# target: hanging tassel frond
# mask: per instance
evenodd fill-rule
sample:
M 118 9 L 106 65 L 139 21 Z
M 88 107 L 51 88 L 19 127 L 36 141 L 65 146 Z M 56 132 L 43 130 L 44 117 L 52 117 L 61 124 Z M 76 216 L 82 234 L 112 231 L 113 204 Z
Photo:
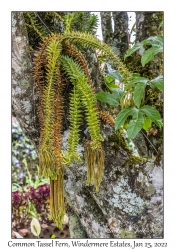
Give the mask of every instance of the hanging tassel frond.
M 64 216 L 66 212 L 65 210 L 64 195 L 64 170 L 62 166 L 59 171 L 59 173 L 57 177 L 57 180 L 54 180 L 50 179 L 50 215 L 51 219 L 55 222 L 58 228 L 62 228 L 63 220 L 64 220 Z
M 87 182 L 90 186 L 95 184 L 96 188 L 96 192 L 100 191 L 99 190 L 99 187 L 103 177 L 104 168 L 104 164 L 105 154 L 103 149 L 101 148 L 96 149 L 92 149 L 91 145 L 91 141 L 86 144 L 85 151 L 85 155 L 87 167 Z
M 102 110 L 100 110 L 99 113 L 100 118 L 111 126 L 113 127 L 115 122 L 114 118 L 107 112 Z
M 92 142 L 91 146 L 95 149 L 96 148 L 98 148 L 103 140 L 103 137 L 101 136 L 97 110 L 96 103 L 96 98 L 91 88 L 88 83 L 88 79 L 85 76 L 79 65 L 72 60 L 72 59 L 67 56 L 62 56 L 62 57 L 61 61 L 64 67 L 64 69 L 70 80 L 76 87 L 77 88 L 79 93 L 80 93 L 81 101 L 85 109 L 85 115 L 91 138 Z
M 76 151 L 78 145 L 80 129 L 79 128 L 82 116 L 81 111 L 81 105 L 80 98 L 77 87 L 75 85 L 72 92 L 70 95 L 69 115 L 70 124 L 69 129 L 68 148 L 67 152 L 64 155 L 64 164 L 69 165 L 74 160 L 80 160 L 80 156 L 79 155 Z

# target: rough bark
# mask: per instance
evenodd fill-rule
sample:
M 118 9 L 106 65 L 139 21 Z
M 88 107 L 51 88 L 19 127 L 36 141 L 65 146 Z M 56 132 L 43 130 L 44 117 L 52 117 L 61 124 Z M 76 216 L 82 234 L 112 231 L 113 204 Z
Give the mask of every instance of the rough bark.
M 37 108 L 36 106 L 37 100 L 37 94 L 35 88 L 34 82 L 32 76 L 32 64 L 29 49 L 28 42 L 28 38 L 27 31 L 25 27 L 25 23 L 22 12 L 12 12 L 12 109 L 15 116 L 19 122 L 21 127 L 25 132 L 28 137 L 33 141 L 36 146 L 38 145 L 38 141 L 39 133 L 37 123 L 37 116 L 36 112 Z
M 103 136 L 105 140 L 104 145 L 105 155 L 105 167 L 104 176 L 99 193 L 95 192 L 93 187 L 87 186 L 86 179 L 86 165 L 84 157 L 84 150 L 83 143 L 78 145 L 78 150 L 81 155 L 81 162 L 75 163 L 69 167 L 65 167 L 65 195 L 67 202 L 72 209 L 73 214 L 70 220 L 73 224 L 76 220 L 76 226 L 72 225 L 73 230 L 78 227 L 77 233 L 72 233 L 72 237 L 85 237 L 86 234 L 88 238 L 163 238 L 162 199 L 163 179 L 161 166 L 156 166 L 150 161 L 142 165 L 130 163 L 128 153 L 121 148 L 116 153 L 115 146 L 115 139 L 110 139 L 113 134 L 113 129 L 106 124 L 102 123 L 101 127 Z M 12 84 L 13 92 L 13 104 L 16 116 L 21 125 L 23 130 L 29 137 L 29 138 L 37 143 L 39 133 L 35 117 L 33 113 L 37 97 L 36 92 L 32 98 L 33 90 L 33 82 L 31 72 L 31 68 L 32 64 L 28 50 L 28 45 L 22 13 L 13 13 L 12 35 L 13 85 Z M 96 77 L 95 82 L 95 86 L 100 89 L 99 73 L 95 56 L 89 54 L 91 63 L 90 67 L 93 68 L 93 77 Z M 63 148 L 67 146 L 68 131 L 66 130 L 63 135 Z M 88 132 L 85 128 L 82 133 L 84 135 L 83 142 Z M 28 108 L 24 108 L 25 102 Z M 83 227 L 84 232 L 80 233 Z M 96 67 L 92 67 L 95 63 Z M 25 78 L 25 83 L 22 82 Z M 20 89 L 18 92 L 18 85 Z
M 114 52 L 119 55 L 121 59 L 123 59 L 129 44 L 128 29 L 128 16 L 127 12 L 100 12 L 101 14 L 101 23 L 103 39 L 104 42 L 110 45 Z M 114 26 L 114 31 L 112 28 L 112 20 L 113 18 Z

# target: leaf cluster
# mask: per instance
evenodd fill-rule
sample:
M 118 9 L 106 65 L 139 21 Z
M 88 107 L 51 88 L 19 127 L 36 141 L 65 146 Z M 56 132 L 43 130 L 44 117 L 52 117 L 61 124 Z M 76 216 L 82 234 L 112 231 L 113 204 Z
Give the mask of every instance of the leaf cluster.
M 163 36 L 153 36 L 146 39 L 139 43 L 136 43 L 133 47 L 129 48 L 124 58 L 125 59 L 131 55 L 136 51 L 140 49 L 142 49 L 144 51 L 141 57 L 141 63 L 143 67 L 149 62 L 152 60 L 153 60 L 154 56 L 160 52 L 163 51 Z M 151 48 L 149 48 L 146 50 L 145 51 L 144 46 L 151 46 Z

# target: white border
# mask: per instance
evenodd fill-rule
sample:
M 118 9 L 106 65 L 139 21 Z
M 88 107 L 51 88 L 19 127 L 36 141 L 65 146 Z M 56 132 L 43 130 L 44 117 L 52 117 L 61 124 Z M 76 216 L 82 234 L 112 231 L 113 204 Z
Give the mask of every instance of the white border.
M 165 104 L 164 109 L 165 113 L 164 117 L 165 131 L 164 136 L 165 168 L 165 177 L 164 181 L 165 189 L 164 207 L 165 213 L 165 232 L 163 240 L 138 240 L 138 242 L 168 242 L 168 249 L 174 249 L 175 244 L 174 239 L 175 232 L 174 228 L 175 220 L 175 208 L 174 204 L 175 182 L 175 138 L 174 134 L 175 120 L 174 102 L 175 98 L 174 94 L 175 88 L 174 71 L 175 73 L 174 36 L 174 30 L 175 18 L 173 1 L 160 1 L 146 0 L 141 3 L 138 1 L 109 1 L 111 0 L 103 1 L 81 1 L 69 0 L 57 1 L 53 0 L 45 1 L 38 1 L 34 0 L 26 1 L 14 1 L 1 1 L 0 28 L 0 62 L 0 73 L 0 86 L 1 86 L 0 90 L 1 126 L 0 130 L 1 134 L 0 139 L 0 152 L 1 156 L 0 161 L 0 191 L 0 220 L 1 224 L 0 229 L 0 244 L 3 248 L 1 249 L 7 249 L 7 242 L 12 239 L 10 238 L 11 216 L 11 11 L 51 11 L 55 10 L 62 11 L 143 11 L 164 11 L 165 25 L 165 56 L 164 58 L 165 70 L 164 74 L 165 78 Z M 126 243 L 131 240 L 125 240 Z M 144 248 L 136 248 L 140 250 Z

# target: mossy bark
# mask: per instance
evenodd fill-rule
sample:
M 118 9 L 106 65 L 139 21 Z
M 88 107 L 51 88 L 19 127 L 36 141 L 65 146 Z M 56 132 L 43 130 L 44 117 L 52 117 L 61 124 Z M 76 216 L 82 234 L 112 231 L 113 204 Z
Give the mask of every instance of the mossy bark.
M 77 232 L 76 237 L 101 238 L 123 238 L 127 237 L 144 238 L 163 238 L 162 202 L 163 182 L 162 169 L 159 165 L 155 167 L 152 161 L 141 163 L 134 162 L 134 159 L 130 160 L 128 150 L 119 147 L 115 150 L 115 136 L 110 139 L 114 132 L 110 126 L 102 122 L 101 127 L 102 134 L 105 140 L 103 145 L 105 152 L 105 167 L 103 180 L 97 194 L 93 187 L 88 187 L 86 178 L 87 170 L 84 155 L 84 144 L 88 138 L 86 126 L 82 125 L 82 138 L 78 148 L 81 158 L 81 162 L 73 163 L 69 168 L 65 166 L 65 177 L 64 181 L 65 189 L 65 198 L 80 222 L 76 225 L 81 225 L 78 230 L 84 230 L 83 235 Z M 33 84 L 31 68 L 32 64 L 28 47 L 27 34 L 24 35 L 25 27 L 23 16 L 21 12 L 13 13 L 12 60 L 19 63 L 15 66 L 14 64 L 12 73 L 14 82 L 12 86 L 13 90 L 13 101 L 15 114 L 22 127 L 23 131 L 38 145 L 39 133 L 39 128 L 37 123 L 36 115 L 34 116 L 33 112 L 34 106 L 36 110 L 37 96 L 36 92 L 32 98 L 33 90 Z M 100 89 L 102 81 L 98 68 L 98 64 L 95 55 L 91 51 L 87 51 L 93 78 L 96 89 Z M 21 81 L 27 77 L 30 79 L 24 86 L 23 92 L 17 93 L 16 87 L 21 86 Z M 66 128 L 63 134 L 63 149 L 67 147 L 68 132 Z M 30 109 L 23 108 L 23 103 L 24 99 L 29 105 Z M 23 45 L 21 52 L 19 54 L 19 39 Z M 28 115 L 28 120 L 24 117 Z

